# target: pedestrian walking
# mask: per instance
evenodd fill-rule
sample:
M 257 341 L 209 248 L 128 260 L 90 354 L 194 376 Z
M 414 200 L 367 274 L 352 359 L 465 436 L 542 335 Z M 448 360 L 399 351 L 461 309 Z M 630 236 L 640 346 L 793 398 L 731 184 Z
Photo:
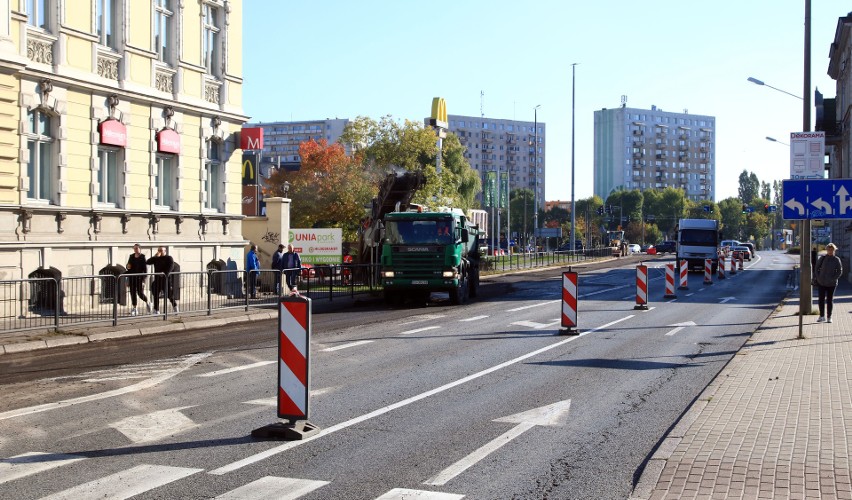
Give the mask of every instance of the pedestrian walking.
M 293 248 L 292 244 L 287 245 L 287 252 L 284 254 L 283 259 L 282 269 L 285 269 L 285 273 L 287 286 L 291 289 L 296 286 L 296 280 L 301 267 L 301 260 L 299 255 Z
M 273 270 L 277 271 L 276 276 L 275 293 L 280 294 L 281 283 L 282 279 L 282 265 L 283 259 L 285 252 L 285 248 L 283 244 L 279 244 L 277 251 L 273 254 L 272 259 L 272 264 L 271 266 Z
M 152 265 L 155 273 L 157 273 L 154 278 L 152 286 L 152 291 L 154 306 L 153 314 L 160 314 L 159 305 L 160 294 L 162 293 L 164 297 L 164 307 L 167 300 L 172 304 L 174 314 L 179 312 L 177 303 L 174 297 L 172 282 L 169 278 L 169 274 L 173 272 L 175 264 L 174 258 L 167 254 L 165 247 L 158 247 L 157 253 L 146 261 L 147 265 Z
M 139 244 L 133 245 L 133 252 L 129 257 L 126 266 L 126 274 L 129 274 L 128 281 L 130 289 L 131 301 L 132 306 L 130 315 L 135 317 L 138 313 L 137 306 L 137 297 L 141 299 L 145 303 L 148 313 L 151 314 L 151 306 L 147 298 L 144 293 L 144 276 L 146 273 L 146 256 L 141 253 L 141 248 Z
M 257 256 L 257 246 L 253 244 L 250 248 L 250 250 L 246 256 L 246 262 L 245 269 L 247 273 L 247 291 L 252 299 L 256 298 L 256 281 L 260 267 L 259 260 Z
M 842 262 L 835 254 L 837 247 L 834 243 L 829 243 L 826 247 L 826 255 L 821 256 L 817 261 L 814 273 L 813 284 L 818 288 L 819 300 L 818 298 L 819 310 L 819 315 L 818 322 L 832 322 L 833 298 L 840 277 L 842 273 Z

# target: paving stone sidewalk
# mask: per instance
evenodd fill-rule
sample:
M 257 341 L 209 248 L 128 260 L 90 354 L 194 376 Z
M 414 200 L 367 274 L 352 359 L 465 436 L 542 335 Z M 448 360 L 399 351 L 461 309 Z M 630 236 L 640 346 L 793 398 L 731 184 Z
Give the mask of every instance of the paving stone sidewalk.
M 798 338 L 798 294 L 789 296 L 770 316 L 706 389 L 666 438 L 647 465 L 631 496 L 635 499 L 725 499 L 790 498 L 852 499 L 850 452 L 852 448 L 852 286 L 842 282 L 835 297 L 832 323 L 816 323 L 817 315 L 806 316 L 803 321 L 804 340 Z

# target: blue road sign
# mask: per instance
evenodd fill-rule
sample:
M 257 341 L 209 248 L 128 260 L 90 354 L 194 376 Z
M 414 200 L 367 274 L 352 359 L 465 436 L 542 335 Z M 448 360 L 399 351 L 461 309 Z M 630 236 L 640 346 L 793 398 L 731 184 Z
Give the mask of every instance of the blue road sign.
M 824 219 L 852 219 L 852 179 L 812 179 L 808 180 L 783 180 L 783 220 Z

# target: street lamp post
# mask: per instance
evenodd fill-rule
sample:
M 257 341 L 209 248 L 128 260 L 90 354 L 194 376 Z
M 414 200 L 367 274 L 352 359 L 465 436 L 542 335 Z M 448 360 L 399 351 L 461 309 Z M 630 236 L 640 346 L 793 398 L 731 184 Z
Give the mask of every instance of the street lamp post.
M 541 105 L 536 105 L 534 109 L 534 142 L 533 146 L 534 178 L 534 205 L 533 209 L 534 221 L 533 248 L 537 254 L 538 217 L 538 155 L 537 151 L 538 147 L 537 134 L 537 111 Z
M 789 144 L 782 141 L 780 141 L 772 137 L 767 136 L 766 139 L 767 140 L 771 142 L 775 142 L 780 144 L 785 145 L 789 147 Z
M 577 63 L 572 63 L 572 122 L 571 145 L 571 216 L 570 239 L 570 248 L 576 251 L 575 224 L 575 71 Z

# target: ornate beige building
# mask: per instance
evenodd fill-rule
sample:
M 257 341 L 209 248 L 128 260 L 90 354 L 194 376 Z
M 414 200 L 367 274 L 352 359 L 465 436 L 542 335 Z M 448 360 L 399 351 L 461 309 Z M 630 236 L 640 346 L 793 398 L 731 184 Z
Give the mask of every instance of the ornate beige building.
M 139 242 L 148 256 L 156 246 L 166 246 L 184 271 L 201 271 L 210 260 L 233 260 L 242 268 L 245 242 L 242 233 L 239 131 L 245 119 L 242 107 L 242 0 L 0 0 L 0 71 L 0 279 L 25 278 L 38 267 L 56 267 L 65 276 L 91 275 L 110 264 L 125 264 L 133 243 Z

